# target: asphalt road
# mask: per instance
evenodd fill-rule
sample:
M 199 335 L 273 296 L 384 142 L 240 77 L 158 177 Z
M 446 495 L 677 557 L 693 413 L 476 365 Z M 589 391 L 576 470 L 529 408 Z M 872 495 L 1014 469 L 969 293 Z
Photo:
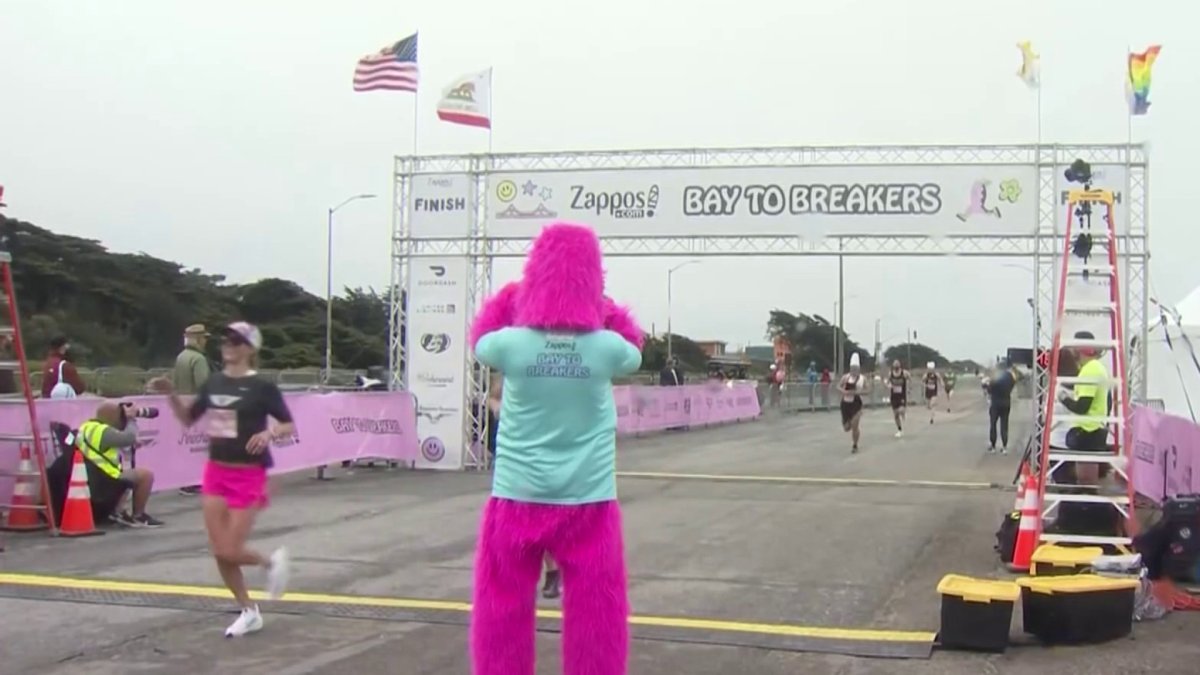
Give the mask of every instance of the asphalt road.
M 637 615 L 859 629 L 936 631 L 940 617 L 936 583 L 945 572 L 1002 576 L 992 551 L 993 533 L 1014 495 L 986 485 L 1009 483 L 1019 456 L 984 455 L 985 414 L 977 392 L 965 390 L 933 426 L 915 409 L 905 438 L 895 440 L 888 411 L 867 412 L 861 453 L 852 456 L 835 414 L 770 415 L 764 421 L 711 430 L 672 433 L 622 442 L 619 461 L 633 604 Z M 275 672 L 280 675 L 339 673 L 468 674 L 465 628 L 454 625 L 270 614 L 263 632 L 243 640 L 222 639 L 229 617 L 208 612 L 0 598 L 0 675 Z M 293 590 L 367 596 L 465 601 L 470 597 L 471 566 L 478 513 L 487 491 L 488 477 L 358 469 L 327 484 L 296 477 L 275 479 L 273 507 L 262 516 L 253 544 L 265 550 L 286 542 L 295 560 Z M 632 645 L 632 674 L 823 674 L 992 673 L 1195 673 L 1200 651 L 1200 619 L 1174 615 L 1159 623 L 1136 626 L 1134 639 L 1088 648 L 1018 647 L 999 657 L 936 652 L 930 660 L 888 660 L 755 648 L 638 640 Z M 0 565 L 7 572 L 212 586 L 220 583 L 207 551 L 196 499 L 164 494 L 153 501 L 152 512 L 169 523 L 162 530 L 114 532 L 104 537 L 59 542 L 37 534 L 9 538 Z M 559 673 L 557 635 L 540 635 L 539 674 Z M 1015 411 L 1012 445 L 1023 445 L 1029 415 Z

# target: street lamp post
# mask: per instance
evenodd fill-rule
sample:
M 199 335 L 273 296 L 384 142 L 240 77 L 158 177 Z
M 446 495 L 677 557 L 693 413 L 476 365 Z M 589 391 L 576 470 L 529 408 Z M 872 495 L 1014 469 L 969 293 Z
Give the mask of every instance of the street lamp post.
M 352 202 L 359 200 L 376 198 L 375 194 L 359 194 L 346 199 L 337 205 L 328 209 L 327 226 L 326 306 L 325 347 L 322 382 L 324 384 L 328 384 L 332 358 L 332 257 L 333 235 L 333 216 L 338 210 Z
M 690 265 L 697 264 L 701 261 L 695 260 L 690 260 L 679 264 L 669 269 L 667 275 L 667 300 L 668 304 L 667 331 L 667 360 L 669 364 L 673 356 L 672 310 L 672 291 L 673 275 L 677 270 Z

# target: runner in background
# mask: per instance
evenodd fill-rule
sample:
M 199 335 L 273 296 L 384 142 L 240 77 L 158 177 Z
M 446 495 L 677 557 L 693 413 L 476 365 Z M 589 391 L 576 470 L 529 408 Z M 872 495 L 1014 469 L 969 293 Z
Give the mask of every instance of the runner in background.
M 864 383 L 860 368 L 860 359 L 858 353 L 853 353 L 850 360 L 850 372 L 843 376 L 839 384 L 839 391 L 841 395 L 841 402 L 840 406 L 843 430 L 851 433 L 852 441 L 852 453 L 857 453 L 860 436 L 860 422 L 863 411 L 863 404 L 861 393 Z
M 891 370 L 888 376 L 888 382 L 890 394 L 890 401 L 897 430 L 895 438 L 903 438 L 903 424 L 906 415 L 907 399 L 907 389 L 910 373 L 904 370 L 900 361 L 895 359 L 892 364 Z
M 947 399 L 947 413 L 952 412 L 951 401 L 957 378 L 956 372 L 952 369 L 945 372 L 942 377 Z
M 559 570 L 551 555 L 547 552 L 544 556 L 544 561 L 543 565 L 545 573 L 545 579 L 542 594 L 545 599 L 555 599 L 559 597 L 561 593 L 561 583 Z
M 937 372 L 935 362 L 931 361 L 926 364 L 926 371 L 923 377 L 925 398 L 928 409 L 930 413 L 930 425 L 934 424 L 935 410 L 939 388 L 940 376 Z

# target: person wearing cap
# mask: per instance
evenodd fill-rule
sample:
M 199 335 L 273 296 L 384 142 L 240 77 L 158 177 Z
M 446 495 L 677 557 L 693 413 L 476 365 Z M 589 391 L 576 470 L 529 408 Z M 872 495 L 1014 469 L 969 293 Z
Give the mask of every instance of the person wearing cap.
M 236 322 L 221 330 L 222 370 L 211 375 L 199 388 L 194 398 L 187 402 L 180 398 L 167 378 L 157 378 L 150 383 L 155 390 L 168 395 L 171 410 L 187 429 L 204 418 L 209 444 L 209 459 L 205 466 L 202 481 L 202 507 L 211 547 L 223 580 L 241 607 L 240 615 L 225 631 L 226 637 L 241 636 L 262 629 L 263 620 L 257 605 L 250 598 L 242 572 L 243 566 L 257 566 L 267 571 L 267 590 L 272 599 L 283 596 L 288 578 L 288 558 L 286 549 L 281 547 L 268 557 L 246 547 L 246 541 L 258 512 L 269 504 L 267 469 L 273 465 L 270 449 L 272 441 L 290 437 L 295 433 L 292 416 L 278 387 L 254 370 L 257 354 L 263 345 L 260 331 L 250 323 Z
M 183 335 L 184 348 L 177 356 L 174 367 L 172 381 L 175 393 L 182 395 L 195 395 L 201 386 L 208 378 L 211 372 L 211 367 L 205 352 L 207 339 L 210 335 L 203 324 L 193 324 L 186 328 Z M 192 485 L 181 488 L 180 492 L 187 495 L 195 495 L 200 493 L 200 485 Z
M 930 424 L 934 424 L 935 412 L 941 377 L 937 371 L 935 362 L 931 361 L 926 364 L 926 371 L 923 378 L 926 404 L 930 414 Z
M 1080 420 L 1072 423 L 1066 435 L 1066 444 L 1068 449 L 1080 452 L 1106 452 L 1108 448 L 1108 427 L 1105 420 L 1109 413 L 1110 384 L 1108 371 L 1101 359 L 1104 350 L 1093 346 L 1078 346 L 1069 349 L 1078 365 L 1078 377 L 1087 381 L 1076 382 L 1072 390 L 1062 389 L 1058 395 L 1059 401 L 1074 415 L 1080 416 Z M 1099 483 L 1101 464 L 1075 463 L 1075 479 L 1081 484 L 1095 485 Z M 1079 340 L 1095 340 L 1094 334 L 1081 330 L 1073 336 Z
M 851 355 L 849 372 L 840 379 L 839 390 L 841 397 L 840 407 L 843 429 L 851 433 L 852 443 L 852 453 L 857 453 L 860 436 L 860 422 L 864 407 L 861 395 L 864 385 L 864 378 L 861 373 L 860 357 L 857 352 Z

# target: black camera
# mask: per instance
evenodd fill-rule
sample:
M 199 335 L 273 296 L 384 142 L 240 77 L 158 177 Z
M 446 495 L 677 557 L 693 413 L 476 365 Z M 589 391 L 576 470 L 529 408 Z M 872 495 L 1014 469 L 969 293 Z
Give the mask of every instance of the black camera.
M 127 417 L 137 418 L 152 419 L 157 418 L 160 413 L 159 409 L 155 407 L 145 407 L 137 406 L 132 403 L 126 402 L 121 404 L 122 410 Z
M 1089 163 L 1081 159 L 1076 159 L 1064 172 L 1064 177 L 1068 182 L 1082 184 L 1086 189 L 1090 189 L 1090 185 L 1093 179 L 1092 169 Z

